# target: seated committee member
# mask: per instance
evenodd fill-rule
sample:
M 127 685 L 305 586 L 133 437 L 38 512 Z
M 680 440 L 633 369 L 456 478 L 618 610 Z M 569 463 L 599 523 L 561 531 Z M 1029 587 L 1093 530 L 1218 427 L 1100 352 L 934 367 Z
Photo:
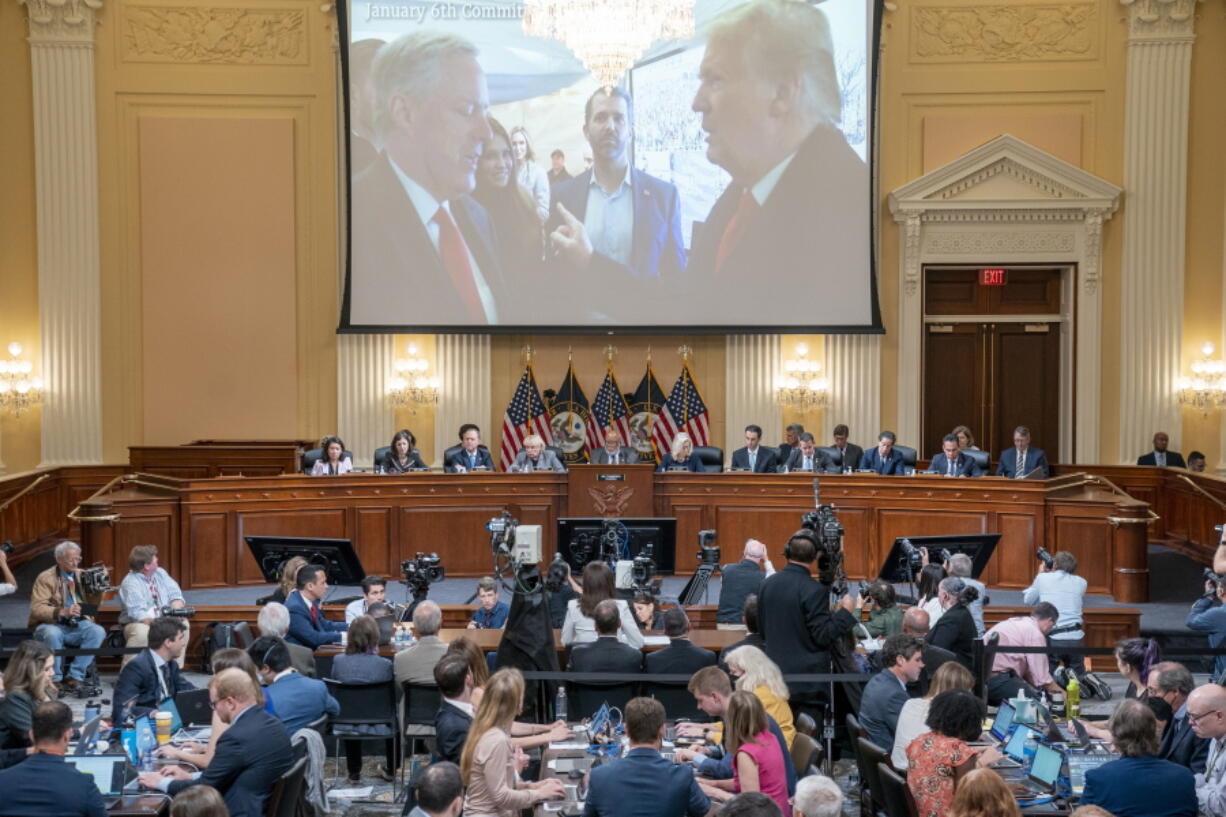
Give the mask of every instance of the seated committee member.
M 837 465 L 841 468 L 855 470 L 859 465 L 864 453 L 862 448 L 848 441 L 849 429 L 846 424 L 839 424 L 833 429 L 834 448 L 838 450 L 840 457 Z
M 1151 710 L 1139 701 L 1125 700 L 1117 707 L 1108 724 L 1116 750 L 1123 756 L 1086 772 L 1081 804 L 1102 806 L 1116 817 L 1194 817 L 1199 813 L 1194 776 L 1189 769 L 1158 757 L 1157 722 Z
M 296 579 L 296 589 L 286 601 L 285 605 L 290 613 L 289 642 L 315 649 L 322 645 L 342 641 L 341 634 L 347 629 L 347 624 L 328 620 L 324 615 L 321 604 L 328 591 L 327 574 L 323 567 L 313 564 L 308 564 L 299 569 Z
M 350 602 L 345 609 L 345 620 L 347 624 L 351 624 L 353 620 L 362 615 L 366 615 L 371 605 L 386 602 L 386 580 L 379 576 L 366 576 L 361 583 L 362 597 Z
M 1013 436 L 1014 447 L 1002 453 L 996 475 L 1008 478 L 1023 478 L 1035 472 L 1035 477 L 1046 479 L 1051 473 L 1044 451 L 1030 446 L 1031 435 L 1027 426 L 1020 426 L 1015 429 Z
M 976 477 L 982 475 L 975 460 L 960 450 L 956 435 L 950 434 L 944 437 L 942 443 L 942 452 L 931 459 L 931 464 L 925 473 L 941 475 L 948 477 Z
M 434 679 L 441 696 L 440 704 L 435 717 L 435 741 L 439 757 L 449 762 L 458 763 L 475 714 L 475 709 L 472 701 L 473 679 L 466 660 L 460 654 L 451 654 L 443 657 L 434 667 Z
M 311 475 L 339 475 L 349 473 L 354 469 L 349 457 L 345 455 L 345 447 L 343 442 L 339 437 L 330 436 L 324 438 L 321 444 L 322 456 L 313 465 Z
M 838 470 L 826 453 L 817 449 L 814 435 L 808 432 L 799 435 L 798 447 L 793 448 L 782 470 L 791 473 L 799 472 L 832 473 Z
M 33 741 L 33 752 L 28 758 L 0 772 L 0 817 L 103 817 L 108 813 L 99 789 L 92 777 L 68 765 L 65 760 L 73 730 L 73 716 L 69 707 L 60 701 L 48 701 L 39 704 L 32 712 L 30 735 Z
M 892 431 L 883 431 L 879 436 L 879 441 L 877 446 L 865 452 L 861 459 L 859 466 L 859 470 L 870 470 L 882 475 L 900 475 L 904 473 L 904 466 L 902 454 L 893 449 L 897 437 Z
M 621 433 L 616 428 L 607 428 L 604 433 L 604 445 L 592 451 L 590 460 L 594 464 L 606 465 L 613 464 L 633 464 L 638 462 L 638 452 L 632 447 L 624 445 Z
M 594 641 L 598 636 L 593 618 L 596 606 L 605 599 L 614 600 L 618 608 L 620 624 L 617 638 L 637 650 L 643 646 L 643 637 L 627 602 L 617 597 L 613 573 L 604 562 L 594 561 L 586 565 L 582 574 L 582 594 L 568 603 L 566 617 L 563 625 L 561 640 L 564 646 Z
M 693 444 L 690 435 L 685 432 L 679 432 L 673 439 L 670 447 L 670 451 L 664 455 L 657 470 L 658 472 L 677 471 L 688 471 L 698 473 L 704 472 L 704 467 L 697 457 L 693 455 Z
M 38 574 L 31 587 L 30 610 L 27 626 L 34 629 L 34 639 L 43 642 L 55 652 L 64 648 L 96 649 L 101 646 L 107 632 L 84 613 L 83 605 L 97 606 L 101 601 L 101 595 L 88 594 L 80 589 L 80 577 L 81 547 L 73 542 L 64 540 L 54 548 L 55 565 Z M 67 673 L 63 668 L 63 659 L 57 656 L 55 660 L 55 682 L 62 692 L 80 692 L 87 673 L 94 660 L 94 655 L 82 655 L 73 658 Z
M 870 678 L 863 691 L 859 716 L 860 724 L 874 744 L 888 751 L 894 746 L 894 736 L 902 708 L 909 699 L 907 685 L 918 681 L 923 665 L 922 644 L 918 638 L 900 634 L 886 638 L 880 654 L 882 670 Z
M 257 619 L 257 628 L 261 636 L 272 636 L 285 640 L 289 651 L 292 665 L 304 676 L 314 678 L 316 674 L 313 649 L 287 640 L 290 623 L 290 615 L 288 609 L 282 604 L 275 602 L 269 602 L 262 607 Z
M 285 642 L 278 638 L 261 636 L 247 650 L 265 687 L 263 691 L 270 701 L 278 719 L 282 722 L 290 735 L 326 714 L 336 715 L 340 713 L 339 704 L 331 695 L 323 681 L 308 678 L 298 673 L 292 666 Z
M 640 650 L 618 641 L 618 631 L 621 625 L 619 608 L 614 600 L 607 599 L 597 604 L 593 615 L 597 636 L 595 641 L 577 644 L 572 648 L 567 669 L 574 672 L 602 672 L 637 673 L 641 671 L 643 663 L 643 655 Z
M 643 661 L 645 672 L 653 674 L 692 674 L 701 668 L 716 665 L 716 653 L 695 645 L 689 640 L 690 622 L 683 608 L 678 606 L 667 609 L 664 614 L 664 631 L 671 641 L 667 647 L 647 654 Z
M 198 784 L 212 786 L 222 794 L 231 817 L 264 817 L 266 801 L 281 775 L 292 766 L 293 756 L 289 736 L 281 723 L 257 704 L 258 687 L 242 669 L 227 669 L 213 676 L 209 686 L 210 702 L 216 714 L 228 727 L 219 739 L 213 760 L 204 772 L 190 773 L 179 766 L 167 766 L 158 771 L 140 773 L 139 779 L 142 786 L 159 790 L 174 796 L 187 787 Z
M 130 571 L 120 584 L 119 593 L 120 602 L 123 608 L 118 621 L 124 625 L 124 641 L 126 647 L 146 647 L 149 629 L 152 621 L 162 615 L 163 607 L 178 609 L 186 606 L 185 598 L 178 583 L 160 566 L 156 545 L 141 545 L 133 548 L 129 556 Z M 125 665 L 132 659 L 133 655 L 126 655 L 123 661 Z M 181 668 L 184 662 L 181 657 L 177 660 Z M 186 655 L 186 645 L 182 654 Z
M 541 185 L 545 197 L 542 211 L 538 211 L 529 186 L 518 180 L 525 163 L 517 159 L 511 146 L 512 138 L 497 119 L 488 117 L 491 133 L 484 142 L 476 173 L 476 185 L 471 195 L 487 212 L 498 237 L 502 254 L 500 261 L 508 280 L 516 282 L 516 287 L 535 284 L 543 273 L 544 241 L 543 224 L 548 215 L 549 201 L 549 185 Z
M 732 455 L 732 470 L 742 470 L 757 473 L 773 473 L 777 471 L 779 463 L 777 459 L 777 454 L 774 450 L 760 445 L 762 433 L 761 427 L 757 425 L 750 425 L 745 427 L 745 446 L 734 451 Z
M 660 755 L 665 728 L 665 711 L 661 703 L 653 698 L 636 697 L 626 704 L 625 724 L 628 741 L 627 749 L 620 758 L 595 768 L 591 771 L 583 817 L 624 817 L 631 814 L 640 817 L 703 817 L 712 805 L 691 770 Z
M 1185 468 L 1186 465 L 1181 453 L 1168 450 L 1169 438 L 1166 433 L 1161 431 L 1154 434 L 1153 441 L 1153 450 L 1147 454 L 1138 457 L 1137 465 L 1144 465 L 1162 467 L 1166 466 Z
M 489 576 L 481 578 L 477 585 L 479 604 L 473 613 L 467 629 L 502 629 L 506 624 L 510 609 L 507 603 L 498 600 L 499 586 L 497 580 Z
M 402 473 L 416 469 L 427 469 L 428 467 L 417 450 L 415 436 L 407 429 L 402 429 L 394 435 L 390 444 L 390 448 L 381 463 L 382 468 L 385 473 Z
M 475 424 L 466 424 L 461 427 L 460 435 L 461 441 L 461 448 L 450 456 L 445 463 L 445 471 L 452 473 L 464 473 L 481 470 L 490 471 L 495 470 L 492 458 L 488 449 L 481 445 L 480 430 Z
M 784 435 L 784 440 L 780 445 L 776 447 L 777 453 L 777 458 L 780 465 L 784 464 L 790 456 L 792 450 L 798 445 L 799 437 L 805 430 L 802 424 L 798 423 L 792 423 L 785 428 Z
M 524 438 L 522 450 L 517 453 L 509 470 L 513 472 L 525 472 L 542 471 L 567 472 L 567 467 L 558 457 L 556 453 L 545 446 L 544 440 L 540 435 L 532 434 Z
M 776 572 L 767 555 L 766 545 L 755 539 L 748 539 L 745 544 L 741 560 L 734 564 L 725 565 L 721 568 L 722 576 L 716 619 L 718 629 L 744 629 L 743 618 L 743 607 L 746 599 L 751 595 L 756 595 L 764 578 Z
M 140 717 L 160 708 L 162 703 L 183 691 L 195 689 L 194 685 L 181 675 L 178 662 L 187 643 L 188 623 L 181 618 L 159 617 L 148 628 L 148 646 L 123 667 L 116 681 L 113 697 L 112 723 L 121 725 L 127 713 L 123 710 L 128 701 L 135 699 L 131 712 L 132 717 Z
M 484 208 L 470 197 L 483 144 L 490 135 L 486 78 L 477 60 L 477 48 L 464 37 L 425 27 L 400 37 L 379 49 L 372 70 L 376 117 L 384 152 L 374 164 L 353 180 L 350 321 L 367 325 L 486 325 L 499 323 L 507 298 L 496 233 Z

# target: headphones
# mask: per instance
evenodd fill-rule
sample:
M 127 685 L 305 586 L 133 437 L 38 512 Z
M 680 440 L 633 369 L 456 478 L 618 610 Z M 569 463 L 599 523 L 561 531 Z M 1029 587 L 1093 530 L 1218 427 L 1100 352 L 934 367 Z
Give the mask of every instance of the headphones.
M 783 553 L 786 560 L 790 561 L 793 559 L 791 547 L 791 540 L 798 538 L 804 538 L 812 544 L 816 553 L 818 545 L 816 537 L 813 532 L 807 529 L 801 529 L 792 534 L 784 547 Z

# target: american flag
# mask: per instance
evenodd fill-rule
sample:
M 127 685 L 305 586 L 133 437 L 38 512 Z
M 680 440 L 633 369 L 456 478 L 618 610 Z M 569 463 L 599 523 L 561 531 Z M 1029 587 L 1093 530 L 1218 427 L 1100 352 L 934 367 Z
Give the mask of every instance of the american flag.
M 547 445 L 551 444 L 551 431 L 549 415 L 536 384 L 532 368 L 529 363 L 522 375 L 514 395 L 506 411 L 503 422 L 501 454 L 502 470 L 508 470 L 516 455 L 523 448 L 523 439 L 533 434 L 541 435 Z
M 589 450 L 593 452 L 604 445 L 604 430 L 613 426 L 620 434 L 624 445 L 628 445 L 630 440 L 630 413 L 624 396 L 616 380 L 612 365 L 610 362 L 606 376 L 593 402 L 587 430 Z
M 709 412 L 700 395 L 687 361 L 680 376 L 653 425 L 653 440 L 661 453 L 669 451 L 674 437 L 683 431 L 689 434 L 695 447 L 709 444 Z

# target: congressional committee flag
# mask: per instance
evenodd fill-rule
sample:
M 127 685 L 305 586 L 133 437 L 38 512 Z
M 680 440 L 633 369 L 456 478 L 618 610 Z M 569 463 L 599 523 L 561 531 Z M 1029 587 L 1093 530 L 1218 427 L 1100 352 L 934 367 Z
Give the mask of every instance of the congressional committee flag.
M 588 401 L 575 375 L 572 362 L 568 367 L 568 371 L 551 404 L 551 423 L 553 438 L 553 445 L 562 450 L 562 460 L 568 464 L 588 462 L 588 427 L 591 414 Z
M 685 362 L 680 376 L 673 388 L 653 427 L 653 438 L 661 454 L 670 450 L 673 438 L 682 431 L 689 434 L 694 446 L 707 445 L 709 438 L 709 412 L 700 395 L 687 362 Z
M 605 378 L 592 405 L 591 416 L 588 429 L 589 451 L 593 451 L 603 446 L 605 430 L 611 427 L 619 432 L 624 444 L 628 445 L 631 438 L 630 431 L 630 415 L 629 408 L 616 380 L 612 364 L 610 361 Z
M 541 435 L 547 445 L 551 443 L 550 417 L 536 384 L 532 367 L 530 363 L 525 370 L 504 416 L 502 435 L 501 460 L 503 472 L 508 470 L 516 455 L 522 448 L 524 439 L 533 434 Z
M 667 398 L 656 378 L 650 363 L 630 402 L 630 421 L 631 433 L 626 443 L 637 450 L 640 462 L 649 463 L 659 463 L 661 452 L 657 452 L 653 439 L 653 428 Z

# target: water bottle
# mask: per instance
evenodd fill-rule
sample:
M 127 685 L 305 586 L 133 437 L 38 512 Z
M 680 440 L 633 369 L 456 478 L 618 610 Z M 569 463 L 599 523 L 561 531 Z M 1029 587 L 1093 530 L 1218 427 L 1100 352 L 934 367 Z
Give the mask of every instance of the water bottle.
M 134 722 L 129 713 L 123 724 L 121 730 L 121 743 L 131 762 L 135 765 L 139 762 L 140 758 L 136 731 Z
M 1024 743 L 1023 749 L 1024 765 L 1029 766 L 1035 754 L 1038 743 L 1038 738 L 1035 732 L 1030 732 Z
M 157 744 L 156 737 L 150 729 L 139 729 L 136 738 L 139 762 L 138 770 L 142 772 L 152 772 L 156 770 L 153 752 Z
M 555 717 L 559 720 L 566 721 L 568 716 L 567 707 L 567 698 L 565 684 L 559 684 L 556 697 L 555 710 Z
M 101 710 L 99 705 L 96 700 L 91 699 L 87 701 L 84 710 L 84 720 L 86 723 L 95 718 L 99 717 Z
M 1065 701 L 1066 716 L 1070 721 L 1080 717 L 1080 699 L 1081 689 L 1079 681 L 1073 676 L 1068 682 Z

